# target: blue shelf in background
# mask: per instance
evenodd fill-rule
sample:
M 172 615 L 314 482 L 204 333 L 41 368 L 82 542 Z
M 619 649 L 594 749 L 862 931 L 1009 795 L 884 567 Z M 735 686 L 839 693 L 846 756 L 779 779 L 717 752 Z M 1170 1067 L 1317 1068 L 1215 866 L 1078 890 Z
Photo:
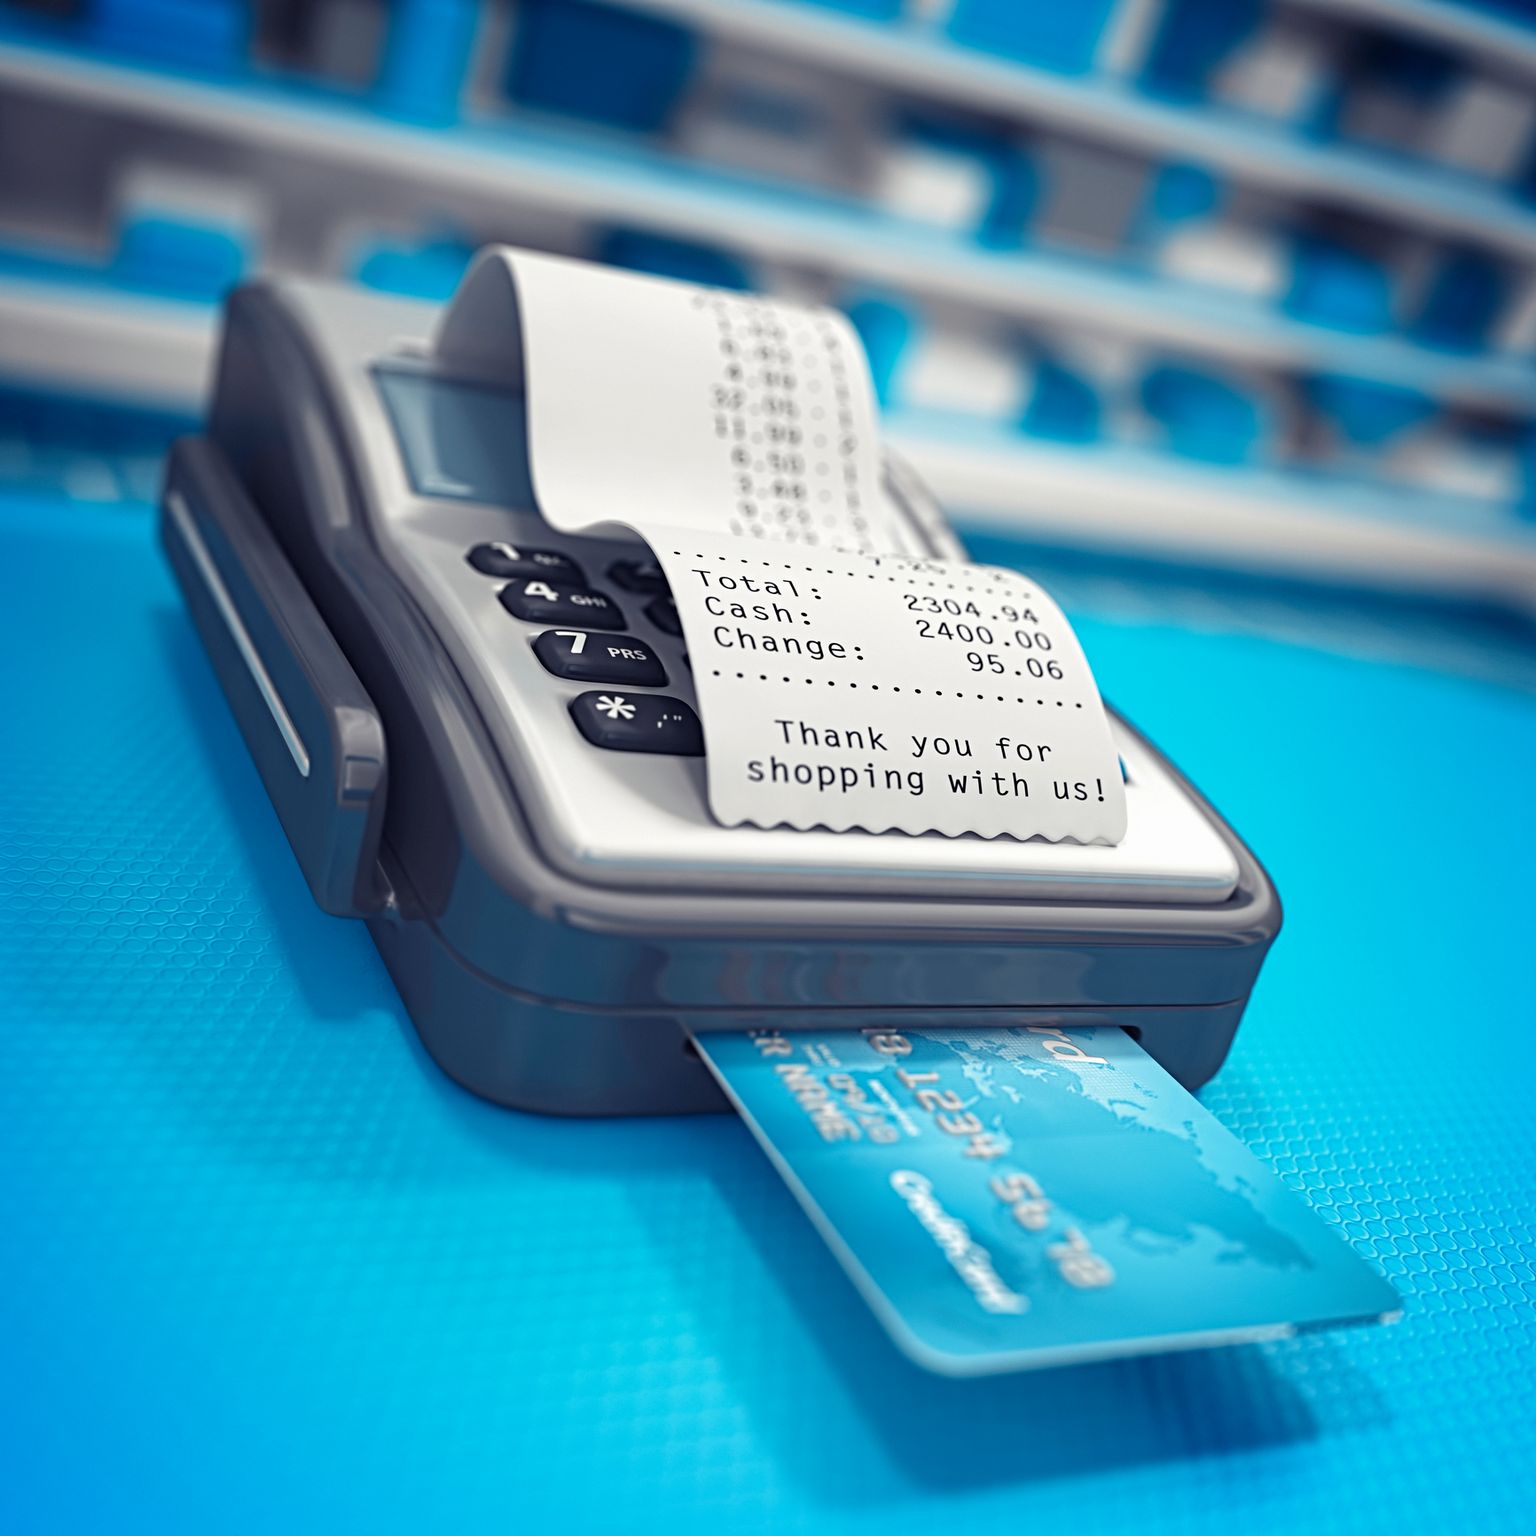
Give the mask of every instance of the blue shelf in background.
M 998 251 L 825 195 L 795 192 L 781 184 L 708 170 L 659 151 L 587 134 L 502 121 L 429 129 L 383 117 L 335 94 L 249 81 L 219 85 L 187 75 L 174 79 L 121 64 L 79 58 L 13 41 L 0 43 L 0 78 L 63 100 L 92 102 L 166 125 L 196 123 L 198 134 L 224 137 L 258 152 L 299 154 L 313 163 L 395 176 L 429 192 L 490 205 L 509 199 L 594 222 L 645 228 L 669 238 L 717 244 L 725 238 L 743 257 L 819 264 L 854 284 L 886 285 L 1020 319 L 1122 332 L 1151 344 L 1289 371 L 1340 371 L 1402 385 L 1470 407 L 1536 413 L 1536 366 L 1526 360 L 1446 354 L 1391 336 L 1359 338 L 1330 326 L 1296 320 L 1244 298 L 1028 249 Z

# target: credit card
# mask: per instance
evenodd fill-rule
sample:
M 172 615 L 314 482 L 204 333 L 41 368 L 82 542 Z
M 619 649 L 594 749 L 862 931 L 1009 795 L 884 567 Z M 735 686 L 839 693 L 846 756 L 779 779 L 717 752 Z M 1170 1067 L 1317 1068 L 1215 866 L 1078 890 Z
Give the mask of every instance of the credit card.
M 1400 1307 L 1395 1291 L 1120 1028 L 1033 1025 L 961 1030 L 925 1023 L 897 1030 L 704 1032 L 693 1036 L 698 1050 L 896 1343 L 916 1364 L 948 1376 L 980 1375 L 1200 1346 L 1270 1339 L 1329 1324 L 1391 1320 Z

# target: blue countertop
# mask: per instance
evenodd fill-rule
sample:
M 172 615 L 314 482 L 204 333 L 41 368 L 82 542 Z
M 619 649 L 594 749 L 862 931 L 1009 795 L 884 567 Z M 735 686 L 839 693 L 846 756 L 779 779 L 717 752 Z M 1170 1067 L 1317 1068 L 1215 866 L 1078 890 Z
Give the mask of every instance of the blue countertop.
M 581 1123 L 523 1116 L 474 1101 L 428 1063 L 364 931 L 315 909 L 154 546 L 148 511 L 0 499 L 0 1234 L 0 1413 L 6 1421 L 0 1524 L 7 1532 L 250 1531 L 874 1532 L 1335 1533 L 1529 1529 L 1536 1447 L 1536 1122 L 1525 1083 L 1536 1011 L 1532 947 L 1536 694 L 1488 680 L 1084 600 L 1074 614 L 1105 691 L 1183 764 L 1271 866 L 1289 916 L 1227 1067 L 1203 1096 L 1208 1106 L 1401 1288 L 1407 1312 L 1399 1326 L 986 1382 L 934 1380 L 897 1357 L 742 1126 L 731 1118 Z

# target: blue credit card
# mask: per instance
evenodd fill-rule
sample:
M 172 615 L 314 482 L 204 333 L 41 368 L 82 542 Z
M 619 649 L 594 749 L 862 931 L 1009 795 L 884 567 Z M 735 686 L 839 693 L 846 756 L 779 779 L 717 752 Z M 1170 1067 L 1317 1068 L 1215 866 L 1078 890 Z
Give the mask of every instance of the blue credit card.
M 1269 1339 L 1324 1324 L 1389 1320 L 1400 1304 L 1389 1286 L 1121 1029 L 1031 1025 L 980 1030 L 912 1026 L 898 1030 L 701 1032 L 694 1043 L 896 1343 L 918 1364 L 946 1375 L 976 1375 L 1205 1345 Z

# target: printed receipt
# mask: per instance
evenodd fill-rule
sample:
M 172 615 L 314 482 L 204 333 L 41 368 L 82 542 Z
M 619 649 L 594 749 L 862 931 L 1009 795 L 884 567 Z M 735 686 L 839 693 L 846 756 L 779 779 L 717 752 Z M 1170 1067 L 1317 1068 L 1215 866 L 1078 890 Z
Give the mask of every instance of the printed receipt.
M 874 394 L 856 334 L 839 314 L 502 249 L 481 255 L 438 335 L 439 354 L 464 364 L 516 347 L 526 388 L 530 468 L 539 507 L 552 526 L 575 534 L 630 528 L 647 540 L 668 578 L 682 622 L 705 735 L 709 804 L 720 823 L 1115 842 L 1125 835 L 1126 809 L 1118 759 L 1091 671 L 1067 619 L 1040 586 L 1010 570 L 928 559 L 883 493 Z
M 1029 837 L 1115 842 L 1124 836 L 1127 815 L 1117 757 L 1091 671 L 1066 617 L 1038 584 L 1003 568 L 904 557 L 743 546 L 738 538 L 697 534 L 651 544 L 668 577 L 683 620 L 705 732 L 711 809 L 723 823 Z
M 439 352 L 462 357 L 498 343 L 509 327 L 497 317 L 508 304 L 522 352 L 532 476 L 541 510 L 550 523 L 567 532 L 684 527 L 752 539 L 893 553 L 922 552 L 882 496 L 878 426 L 873 390 L 859 339 L 846 318 L 831 310 L 786 304 L 534 253 L 498 249 L 480 256 L 451 308 L 437 342 Z

